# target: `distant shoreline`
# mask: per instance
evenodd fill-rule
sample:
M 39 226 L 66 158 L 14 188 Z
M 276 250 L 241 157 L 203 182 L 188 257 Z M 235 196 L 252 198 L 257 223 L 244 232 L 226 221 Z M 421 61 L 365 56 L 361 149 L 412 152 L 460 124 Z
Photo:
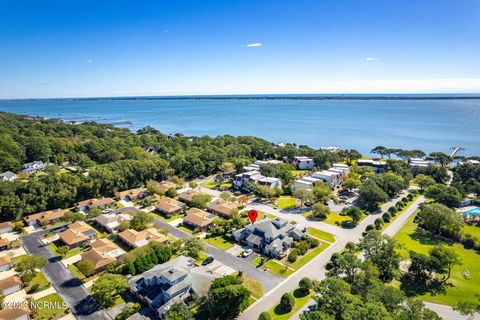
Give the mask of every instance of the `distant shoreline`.
M 46 101 L 50 100 L 71 101 L 94 101 L 111 100 L 115 101 L 126 100 L 201 100 L 480 100 L 480 94 L 392 94 L 381 94 L 377 95 L 373 94 L 360 94 L 330 95 L 326 94 L 322 95 L 317 95 L 314 94 L 310 95 L 214 95 L 160 96 L 137 96 L 115 97 L 96 97 L 74 98 L 34 98 L 12 99 L 0 99 L 0 101 Z

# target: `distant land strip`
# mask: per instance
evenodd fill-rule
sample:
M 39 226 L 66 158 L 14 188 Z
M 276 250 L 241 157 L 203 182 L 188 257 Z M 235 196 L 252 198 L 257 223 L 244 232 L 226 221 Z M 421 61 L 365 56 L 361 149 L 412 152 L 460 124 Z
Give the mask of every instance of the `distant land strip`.
M 480 95 L 472 96 L 453 95 L 449 96 L 433 95 L 429 96 L 425 95 L 420 96 L 412 95 L 344 95 L 325 95 L 285 96 L 247 96 L 249 95 L 240 96 L 231 95 L 233 96 L 149 96 L 115 97 L 67 98 L 35 98 L 13 99 L 0 99 L 0 101 L 26 101 L 55 100 L 78 101 L 118 100 L 459 100 L 476 100 L 480 99 Z

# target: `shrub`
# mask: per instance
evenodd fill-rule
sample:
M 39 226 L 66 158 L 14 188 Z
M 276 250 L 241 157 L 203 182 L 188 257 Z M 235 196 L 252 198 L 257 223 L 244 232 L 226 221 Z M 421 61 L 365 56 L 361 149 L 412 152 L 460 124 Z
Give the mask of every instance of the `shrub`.
M 390 222 L 391 219 L 391 215 L 387 212 L 385 212 L 382 216 L 383 221 L 386 222 Z
M 290 292 L 287 292 L 283 294 L 281 298 L 280 303 L 281 306 L 284 310 L 291 311 L 295 304 L 295 300 L 293 296 Z
M 390 207 L 388 210 L 388 212 L 392 215 L 397 213 L 398 211 L 396 207 Z
M 265 312 L 263 312 L 259 315 L 258 320 L 272 320 L 272 319 L 271 315 L 267 312 L 263 311 Z
M 313 284 L 311 279 L 306 277 L 303 277 L 299 282 L 299 286 L 302 290 L 303 291 L 308 294 L 310 290 L 311 289 L 313 288 Z
M 379 230 L 382 229 L 384 222 L 382 218 L 377 218 L 374 223 L 375 227 L 375 229 Z
M 306 237 L 305 240 L 308 244 L 309 244 L 310 248 L 314 248 L 318 247 L 320 243 L 318 239 L 310 237 Z
M 375 229 L 375 225 L 371 224 L 369 225 L 367 225 L 366 230 L 367 231 L 369 231 Z
M 288 261 L 292 263 L 296 261 L 298 256 L 298 249 L 294 248 L 295 249 L 292 249 L 288 256 Z
M 88 260 L 81 260 L 76 263 L 76 266 L 79 270 L 84 276 L 88 277 L 93 274 L 95 270 L 94 266 L 92 262 Z

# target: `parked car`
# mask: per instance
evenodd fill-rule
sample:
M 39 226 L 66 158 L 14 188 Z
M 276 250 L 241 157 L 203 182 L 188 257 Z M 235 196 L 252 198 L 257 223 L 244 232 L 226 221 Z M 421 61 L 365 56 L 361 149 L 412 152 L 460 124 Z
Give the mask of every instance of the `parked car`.
M 202 263 L 203 266 L 207 265 L 213 262 L 214 261 L 214 257 L 212 256 L 210 256 L 206 258 Z
M 243 258 L 244 257 L 245 258 L 249 256 L 253 253 L 253 250 L 252 249 L 248 249 L 246 250 L 242 253 Z

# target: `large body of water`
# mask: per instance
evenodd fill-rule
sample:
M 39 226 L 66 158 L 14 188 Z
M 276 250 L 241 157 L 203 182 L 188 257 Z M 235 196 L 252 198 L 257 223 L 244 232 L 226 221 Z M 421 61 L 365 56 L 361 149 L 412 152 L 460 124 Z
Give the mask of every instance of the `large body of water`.
M 133 130 L 149 125 L 167 134 L 181 133 L 187 135 L 254 135 L 276 143 L 289 142 L 308 145 L 313 147 L 336 146 L 343 148 L 354 148 L 366 154 L 376 145 L 382 145 L 393 148 L 420 149 L 426 152 L 441 151 L 448 153 L 451 146 L 461 146 L 465 148 L 463 155 L 480 155 L 480 99 L 418 100 L 354 100 L 244 99 L 189 99 L 157 100 L 141 99 L 123 100 L 95 99 L 83 100 L 50 100 L 0 101 L 0 111 L 79 121 L 95 121 L 103 123 L 110 123 Z

